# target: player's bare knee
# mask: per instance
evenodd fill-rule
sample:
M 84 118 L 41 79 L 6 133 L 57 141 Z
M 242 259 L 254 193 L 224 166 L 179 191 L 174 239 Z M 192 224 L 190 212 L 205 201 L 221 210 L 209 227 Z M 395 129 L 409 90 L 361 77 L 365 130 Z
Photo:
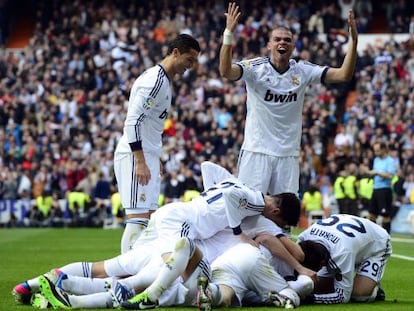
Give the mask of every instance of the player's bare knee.
M 371 302 L 375 301 L 377 294 L 378 290 L 378 286 L 375 286 L 372 290 L 364 288 L 363 288 L 359 291 L 355 291 L 355 288 L 352 293 L 351 300 L 357 302 Z
M 377 282 L 363 275 L 356 275 L 354 279 L 354 282 L 352 292 L 352 297 L 370 297 L 377 287 Z
M 233 289 L 225 285 L 221 285 L 220 283 L 219 288 L 221 295 L 221 300 L 220 307 L 231 307 L 233 297 L 235 296 L 235 293 Z
M 373 291 L 375 291 L 377 287 L 375 286 L 374 288 L 370 287 L 354 287 L 352 293 L 352 297 L 357 297 L 361 296 L 362 297 L 369 296 L 371 295 Z
M 104 261 L 100 262 L 93 263 L 92 268 L 92 277 L 95 278 L 103 278 L 108 277 L 108 275 L 105 270 Z

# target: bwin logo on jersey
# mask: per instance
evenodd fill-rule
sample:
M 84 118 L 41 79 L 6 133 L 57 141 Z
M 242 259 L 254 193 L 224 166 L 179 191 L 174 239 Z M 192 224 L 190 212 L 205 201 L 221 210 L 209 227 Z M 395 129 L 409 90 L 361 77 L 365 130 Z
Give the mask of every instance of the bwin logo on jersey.
M 145 101 L 143 105 L 143 108 L 147 110 L 148 110 L 155 105 L 155 103 L 153 99 L 154 98 L 148 97 Z
M 285 103 L 297 101 L 297 93 L 294 93 L 290 92 L 287 94 L 277 94 L 273 93 L 269 90 L 267 90 L 267 91 L 264 98 L 265 101 L 270 102 L 272 101 L 276 103 L 278 102 L 283 103 Z

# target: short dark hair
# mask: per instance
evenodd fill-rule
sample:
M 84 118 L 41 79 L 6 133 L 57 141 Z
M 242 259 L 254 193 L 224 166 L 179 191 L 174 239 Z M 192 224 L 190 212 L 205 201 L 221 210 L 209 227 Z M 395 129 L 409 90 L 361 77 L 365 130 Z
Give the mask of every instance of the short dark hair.
M 198 52 L 202 51 L 201 50 L 200 46 L 197 40 L 191 36 L 187 34 L 180 34 L 174 39 L 170 42 L 168 46 L 167 55 L 170 55 L 175 48 L 177 48 L 178 49 L 180 53 L 184 53 L 188 52 L 193 49 L 197 51 Z
M 279 215 L 282 219 L 286 221 L 289 226 L 296 226 L 299 220 L 301 209 L 301 205 L 298 197 L 293 193 L 283 193 L 272 196 L 280 210 L 280 214 Z
M 329 254 L 326 248 L 322 244 L 314 242 L 315 241 L 306 240 L 298 243 L 302 249 L 304 253 L 305 257 L 304 261 L 302 263 L 303 266 L 314 271 L 319 271 L 322 267 L 330 258 Z
M 302 249 L 304 253 L 305 257 L 304 261 L 302 263 L 303 266 L 317 272 L 324 266 L 325 266 L 329 274 L 332 274 L 335 278 L 338 281 L 342 280 L 342 274 L 341 269 L 337 265 L 332 259 L 329 252 L 325 246 L 320 243 L 309 240 L 299 242 L 299 245 Z

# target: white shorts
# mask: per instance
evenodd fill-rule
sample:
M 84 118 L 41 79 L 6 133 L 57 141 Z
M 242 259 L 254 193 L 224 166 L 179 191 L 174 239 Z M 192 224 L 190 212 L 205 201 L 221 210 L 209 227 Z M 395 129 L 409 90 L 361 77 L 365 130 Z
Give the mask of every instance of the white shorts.
M 151 172 L 151 178 L 149 182 L 146 186 L 140 185 L 135 174 L 135 163 L 133 153 L 115 153 L 114 158 L 114 170 L 123 207 L 127 215 L 130 214 L 144 213 L 158 208 L 158 202 L 160 191 L 160 185 L 161 181 L 160 174 L 160 166 L 159 157 L 149 153 L 144 154 L 147 166 L 148 166 Z
M 220 256 L 211 264 L 212 272 L 212 281 L 217 284 L 225 285 L 233 289 L 240 305 L 243 298 L 248 291 L 253 291 L 260 295 L 266 295 L 271 291 L 275 291 L 279 292 L 288 286 L 287 282 L 270 266 L 267 260 L 258 249 L 247 243 L 241 243 L 231 248 Z
M 362 276 L 366 277 L 374 281 L 379 284 L 379 283 L 382 278 L 384 274 L 384 270 L 387 262 L 390 255 L 384 251 L 384 253 L 373 256 L 366 259 L 360 264 L 356 268 L 356 274 Z
M 176 202 L 165 205 L 156 211 L 158 212 L 152 214 L 148 223 L 147 227 L 136 241 L 133 248 L 138 248 L 142 245 L 152 245 L 160 255 L 173 252 L 176 244 L 180 238 L 185 236 L 183 227 L 187 224 L 182 215 L 178 211 L 174 212 L 175 208 L 187 203 L 181 202 Z M 173 206 L 173 209 L 169 208 Z
M 288 192 L 298 194 L 299 190 L 299 158 L 294 156 L 290 157 L 278 157 L 242 150 L 240 153 L 238 161 L 238 178 L 246 184 L 255 189 L 259 190 L 265 194 L 269 194 L 273 195 Z
M 126 277 L 137 274 L 143 269 L 149 270 L 150 269 L 154 271 L 155 276 L 158 272 L 159 268 L 162 266 L 163 262 L 162 258 L 157 250 L 156 246 L 150 245 L 137 245 L 135 248 L 125 253 L 113 258 L 104 261 L 104 268 L 107 275 L 111 277 Z

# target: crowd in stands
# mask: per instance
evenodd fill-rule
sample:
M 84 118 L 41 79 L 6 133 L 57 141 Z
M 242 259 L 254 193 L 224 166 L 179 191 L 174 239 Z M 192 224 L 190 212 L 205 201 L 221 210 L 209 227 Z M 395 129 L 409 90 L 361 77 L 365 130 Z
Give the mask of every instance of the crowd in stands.
M 122 131 L 130 88 L 136 77 L 147 68 L 158 62 L 166 51 L 166 42 L 179 33 L 188 33 L 199 39 L 201 50 L 197 72 L 188 72 L 183 79 L 174 81 L 174 98 L 171 112 L 165 126 L 163 161 L 165 170 L 160 204 L 182 199 L 186 200 L 202 189 L 200 177 L 200 163 L 205 160 L 217 162 L 235 174 L 238 154 L 243 138 L 245 111 L 245 91 L 243 83 L 224 80 L 218 75 L 218 56 L 224 24 L 225 1 L 126 1 L 65 1 L 36 1 L 36 23 L 29 45 L 21 51 L 0 51 L 0 200 L 51 198 L 50 209 L 43 213 L 40 201 L 28 214 L 28 219 L 34 219 L 31 226 L 62 225 L 56 202 L 69 197 L 71 193 L 83 193 L 89 208 L 81 207 L 83 217 L 76 216 L 79 203 L 70 205 L 69 216 L 73 225 L 93 225 L 106 217 L 95 217 L 102 209 L 119 216 L 119 207 L 109 211 L 111 197 L 117 193 L 113 170 L 113 152 Z M 354 80 L 350 84 L 309 87 L 304 105 L 301 165 L 300 196 L 312 185 L 317 185 L 324 196 L 329 194 L 340 171 L 347 170 L 349 163 L 369 166 L 373 158 L 371 144 L 375 139 L 388 143 L 399 166 L 401 187 L 407 192 L 414 184 L 414 16 L 413 6 L 405 0 L 386 3 L 389 32 L 412 34 L 406 42 L 399 43 L 392 39 L 379 45 L 369 45 L 359 56 Z M 240 26 L 235 34 L 234 60 L 265 55 L 269 30 L 278 24 L 294 29 L 296 44 L 295 57 L 323 65 L 337 66 L 343 58 L 342 43 L 337 33 L 347 28 L 345 18 L 349 5 L 355 8 L 360 34 L 369 31 L 373 16 L 373 1 L 357 0 L 319 1 L 238 1 L 243 13 Z M 356 99 L 350 107 L 345 104 L 350 90 L 358 92 Z M 405 192 L 401 199 L 409 203 L 409 194 Z

